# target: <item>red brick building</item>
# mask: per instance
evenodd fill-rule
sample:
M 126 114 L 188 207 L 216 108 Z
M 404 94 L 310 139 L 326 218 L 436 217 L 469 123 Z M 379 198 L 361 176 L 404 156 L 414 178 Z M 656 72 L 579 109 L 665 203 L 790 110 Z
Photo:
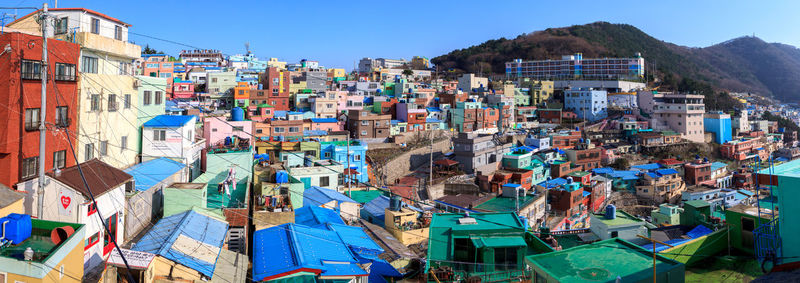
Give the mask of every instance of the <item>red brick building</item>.
M 273 106 L 275 111 L 290 111 L 290 103 L 289 86 L 291 82 L 290 77 L 290 72 L 273 67 L 269 67 L 261 76 L 261 83 L 266 91 L 267 99 L 267 103 Z M 258 97 L 258 91 L 256 91 L 256 97 Z
M 22 181 L 36 177 L 38 173 L 39 137 L 38 127 L 41 104 L 41 77 L 42 41 L 41 37 L 17 32 L 6 32 L 0 36 L 0 46 L 10 46 L 11 50 L 0 55 L 0 90 L 0 104 L 5 105 L 0 110 L 0 117 L 4 122 L 4 126 L 0 130 L 0 167 L 0 182 L 10 187 Z M 46 142 L 45 171 L 51 171 L 55 167 L 62 168 L 72 166 L 76 164 L 69 147 L 68 138 L 76 145 L 75 135 L 77 126 L 77 72 L 80 49 L 79 45 L 50 38 L 48 45 L 49 82 L 47 88 L 46 124 L 48 131 Z M 68 136 L 60 127 L 71 131 Z
M 711 167 L 712 163 L 706 160 L 695 159 L 693 162 L 684 164 L 684 178 L 687 184 L 696 185 L 709 181 L 711 176 Z

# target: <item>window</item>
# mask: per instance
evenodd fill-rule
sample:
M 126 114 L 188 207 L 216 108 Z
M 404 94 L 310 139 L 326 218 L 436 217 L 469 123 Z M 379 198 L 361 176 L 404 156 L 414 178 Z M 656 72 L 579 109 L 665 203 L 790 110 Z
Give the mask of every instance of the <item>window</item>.
M 92 18 L 91 21 L 91 33 L 98 34 L 99 34 L 99 27 L 100 27 L 99 23 L 100 23 L 99 19 L 95 18 Z
M 129 94 L 125 94 L 124 99 L 124 108 L 126 109 L 130 109 L 131 107 L 131 95 Z
M 113 112 L 117 110 L 116 95 L 114 94 L 109 94 L 108 101 L 107 100 L 108 106 L 108 111 Z
M 368 126 L 369 125 L 369 121 L 362 121 L 361 124 L 363 126 Z
M 324 176 L 320 178 L 320 186 L 322 187 L 326 187 L 330 185 L 330 181 L 328 176 Z
M 354 155 L 353 158 L 354 161 L 360 161 L 361 159 L 361 155 Z
M 91 97 L 91 111 L 100 111 L 100 95 L 98 94 L 92 94 Z
M 36 157 L 32 157 L 23 159 L 22 163 L 21 174 L 21 179 L 24 180 L 32 179 L 32 178 L 36 177 L 38 170 L 38 164 L 39 160 L 38 156 L 34 156 Z
M 60 63 L 56 63 L 55 76 L 55 80 L 72 81 L 76 81 L 76 68 L 74 64 Z
M 326 152 L 323 154 L 324 158 L 329 158 L 331 157 L 331 153 L 330 152 Z
M 21 64 L 21 68 L 20 70 L 22 79 L 41 79 L 41 61 L 26 60 L 22 60 Z
M 233 126 L 232 129 L 232 131 L 240 131 L 238 132 L 244 131 L 244 127 L 242 126 Z
M 276 133 L 281 133 L 285 131 L 286 130 L 282 127 L 277 127 L 272 130 Z
M 165 141 L 166 130 L 154 130 L 153 132 L 154 134 L 153 141 Z
M 99 153 L 100 151 L 100 156 L 106 156 L 107 154 L 108 141 L 102 141 L 100 142 L 100 146 Z
M 150 105 L 152 97 L 151 99 L 152 92 L 150 91 L 144 91 L 143 94 L 143 104 L 146 105 Z
M 63 34 L 67 33 L 68 29 L 68 17 L 61 17 L 63 18 L 56 19 L 55 28 L 55 33 L 56 35 Z
M 363 131 L 362 130 L 361 135 L 366 136 L 367 135 L 367 131 Z
M 517 247 L 509 247 L 507 248 L 494 248 L 495 256 L 495 270 L 513 270 L 517 269 Z
M 123 151 L 126 149 L 127 149 L 127 144 L 128 138 L 127 136 L 123 136 L 121 137 L 120 146 L 120 150 Z
M 83 249 L 87 250 L 99 242 L 99 233 L 101 232 L 98 232 L 85 240 L 85 248 Z M 94 208 L 94 212 L 96 212 L 96 208 Z M 92 205 L 91 205 L 92 207 L 94 206 Z
M 81 72 L 86 73 L 98 73 L 98 59 L 93 57 L 83 56 L 82 59 L 82 63 L 81 61 L 82 67 Z
M 130 63 L 122 62 L 118 62 L 118 74 L 121 75 L 129 75 L 131 74 L 132 64 Z
M 85 145 L 85 162 L 94 158 L 94 145 L 91 143 Z
M 60 169 L 65 167 L 66 155 L 66 150 L 60 150 L 62 151 L 58 151 L 54 152 L 53 163 L 53 168 L 58 168 Z
M 299 127 L 289 127 L 289 131 L 290 133 L 294 133 L 299 132 Z
M 30 108 L 25 110 L 25 130 L 28 131 L 34 131 L 38 129 L 40 122 L 40 108 Z
M 118 26 L 115 26 L 115 36 L 114 38 L 118 40 L 122 40 L 122 27 Z
M 158 105 L 162 104 L 163 97 L 163 93 L 160 91 L 156 91 L 155 94 L 155 105 Z
M 256 133 L 258 134 L 262 134 L 263 133 L 263 129 L 256 129 Z

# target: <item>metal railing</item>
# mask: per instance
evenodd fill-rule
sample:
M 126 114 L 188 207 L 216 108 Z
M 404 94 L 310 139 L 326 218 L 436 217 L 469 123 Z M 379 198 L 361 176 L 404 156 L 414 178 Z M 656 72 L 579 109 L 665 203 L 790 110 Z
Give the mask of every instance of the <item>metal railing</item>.
M 777 265 L 776 260 L 782 257 L 782 245 L 778 227 L 778 219 L 776 218 L 769 222 L 761 225 L 755 229 L 753 233 L 755 239 L 754 243 L 755 247 L 754 248 L 756 256 L 759 260 L 772 260 L 773 264 Z

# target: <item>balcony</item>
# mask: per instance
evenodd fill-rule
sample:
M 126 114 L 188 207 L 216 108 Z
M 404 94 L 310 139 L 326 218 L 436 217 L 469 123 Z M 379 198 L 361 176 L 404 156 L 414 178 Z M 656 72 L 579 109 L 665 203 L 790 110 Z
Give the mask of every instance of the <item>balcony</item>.
M 90 49 L 105 53 L 109 53 L 118 56 L 130 58 L 139 58 L 141 55 L 141 47 L 131 43 L 87 32 L 77 32 L 75 35 L 74 42 L 82 46 L 82 48 Z

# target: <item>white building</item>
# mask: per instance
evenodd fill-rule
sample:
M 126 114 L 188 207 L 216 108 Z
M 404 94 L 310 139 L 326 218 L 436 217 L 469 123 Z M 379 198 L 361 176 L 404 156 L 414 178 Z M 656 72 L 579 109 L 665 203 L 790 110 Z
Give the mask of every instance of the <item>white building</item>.
M 606 118 L 608 116 L 607 107 L 607 92 L 604 90 L 595 90 L 590 88 L 588 89 L 570 89 L 564 91 L 564 110 L 574 112 L 580 119 L 585 119 L 591 122 Z
M 201 156 L 202 150 L 205 146 L 205 140 L 196 135 L 196 116 L 190 115 L 186 116 L 166 115 L 159 115 L 143 124 L 142 135 L 142 160 L 143 162 L 162 157 L 166 157 L 180 162 L 189 167 L 190 176 L 188 180 L 192 180 L 201 174 Z
M 680 133 L 682 138 L 694 142 L 701 143 L 705 140 L 704 115 L 705 111 L 704 96 L 697 94 L 688 94 L 667 92 L 639 91 L 637 93 L 639 108 L 651 116 L 651 127 L 655 130 L 671 130 Z
M 113 248 L 112 237 L 119 245 L 124 242 L 125 214 L 126 201 L 125 192 L 133 190 L 134 184 L 132 176 L 97 159 L 92 160 L 79 164 L 88 184 L 88 189 L 84 184 L 77 166 L 65 168 L 59 173 L 46 173 L 46 186 L 43 191 L 43 215 L 39 215 L 38 184 L 38 177 L 18 184 L 16 188 L 25 192 L 25 214 L 45 220 L 85 224 L 84 270 L 88 272 L 103 263 Z M 90 192 L 94 195 L 97 206 L 91 201 Z M 103 222 L 108 224 L 108 233 L 103 228 Z
M 488 78 L 483 77 L 479 77 L 474 74 L 464 74 L 458 78 L 458 82 L 457 87 L 461 90 L 468 93 L 472 93 L 474 88 L 478 91 L 484 91 L 488 90 Z

